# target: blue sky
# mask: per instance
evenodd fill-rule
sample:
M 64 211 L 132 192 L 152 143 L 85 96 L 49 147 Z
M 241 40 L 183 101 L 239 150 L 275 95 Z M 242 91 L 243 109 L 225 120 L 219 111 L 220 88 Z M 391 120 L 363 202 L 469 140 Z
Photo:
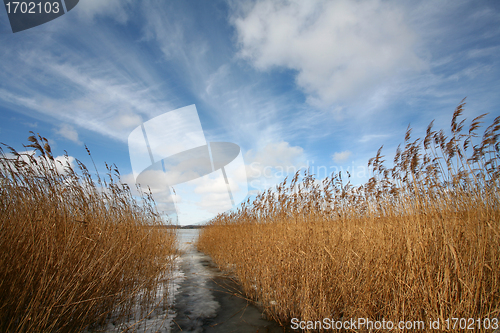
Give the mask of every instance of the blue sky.
M 410 122 L 416 136 L 423 136 L 427 125 L 434 119 L 436 128 L 448 128 L 454 108 L 467 96 L 465 115 L 469 120 L 488 111 L 487 123 L 500 114 L 500 1 L 324 1 L 320 0 L 300 1 L 182 1 L 82 0 L 73 10 L 53 21 L 15 34 L 11 32 L 5 9 L 0 9 L 0 141 L 21 150 L 31 130 L 50 139 L 56 155 L 68 154 L 91 165 L 83 145 L 89 146 L 99 170 L 104 173 L 104 162 L 115 163 L 128 182 L 133 182 L 127 139 L 132 130 L 143 122 L 169 111 L 195 103 L 207 141 L 223 141 L 239 144 L 246 165 L 251 194 L 271 186 L 284 179 L 284 170 L 292 171 L 308 164 L 321 177 L 334 170 L 354 170 L 351 182 L 358 184 L 367 180 L 366 164 L 382 144 L 389 159 L 402 139 Z

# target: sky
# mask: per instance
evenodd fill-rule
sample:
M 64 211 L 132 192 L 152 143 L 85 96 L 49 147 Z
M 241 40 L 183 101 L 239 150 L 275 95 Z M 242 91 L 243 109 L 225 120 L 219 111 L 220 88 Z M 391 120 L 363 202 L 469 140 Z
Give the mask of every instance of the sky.
M 362 184 L 369 178 L 368 161 L 383 144 L 385 157 L 390 160 L 410 123 L 415 137 L 424 136 L 427 125 L 434 119 L 436 129 L 448 129 L 453 111 L 463 98 L 467 96 L 464 117 L 470 119 L 487 112 L 486 125 L 500 114 L 500 2 L 491 0 L 475 1 L 310 0 L 306 1 L 271 0 L 243 1 L 228 0 L 194 1 L 80 0 L 77 6 L 59 18 L 28 30 L 12 33 L 5 7 L 0 8 L 0 141 L 24 152 L 30 130 L 48 138 L 57 157 L 65 153 L 92 166 L 84 146 L 89 147 L 100 174 L 106 174 L 104 162 L 117 164 L 123 182 L 134 183 L 128 139 L 133 130 L 164 113 L 195 104 L 206 142 L 229 142 L 240 146 L 250 197 L 275 185 L 300 168 L 308 168 L 320 179 L 336 171 L 350 171 L 352 184 Z M 211 195 L 197 203 L 205 208 L 217 205 L 218 195 Z

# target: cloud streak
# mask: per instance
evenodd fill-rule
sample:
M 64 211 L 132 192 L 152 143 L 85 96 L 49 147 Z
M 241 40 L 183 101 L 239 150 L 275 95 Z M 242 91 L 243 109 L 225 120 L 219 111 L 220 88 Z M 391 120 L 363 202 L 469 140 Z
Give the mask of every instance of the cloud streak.
M 0 66 L 0 80 L 5 83 L 0 86 L 0 102 L 11 109 L 45 121 L 60 121 L 72 126 L 76 129 L 83 128 L 125 143 L 130 131 L 144 120 L 174 108 L 170 101 L 171 91 L 166 87 L 156 65 L 149 56 L 144 54 L 133 44 L 129 43 L 126 29 L 119 32 L 103 28 L 102 24 L 89 22 L 99 15 L 113 16 L 111 9 L 91 1 L 79 7 L 76 21 L 87 29 L 85 33 L 79 33 L 75 27 L 62 20 L 60 31 L 49 36 L 43 36 L 44 41 L 36 42 L 38 36 L 26 34 L 13 41 L 17 42 L 16 52 L 5 50 L 0 51 L 2 58 Z M 65 39 L 69 36 L 78 36 L 75 42 L 79 47 Z M 121 2 L 120 8 L 127 5 Z

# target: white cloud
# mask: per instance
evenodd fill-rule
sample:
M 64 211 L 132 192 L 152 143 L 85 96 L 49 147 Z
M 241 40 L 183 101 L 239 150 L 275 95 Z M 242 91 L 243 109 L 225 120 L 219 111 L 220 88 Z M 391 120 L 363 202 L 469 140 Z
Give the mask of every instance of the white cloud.
M 214 193 L 221 193 L 227 195 L 228 191 L 227 185 L 221 173 L 220 176 L 214 179 L 212 178 L 206 179 L 208 178 L 198 178 L 193 182 L 198 185 L 196 187 L 193 192 L 199 194 Z M 237 184 L 233 182 L 231 178 L 227 179 L 235 186 L 237 186 Z
M 66 124 L 62 124 L 56 131 L 56 133 L 63 137 L 80 145 L 83 143 L 79 140 L 78 133 L 74 128 L 73 126 Z
M 390 137 L 390 135 L 386 134 L 365 134 L 367 135 L 363 135 L 357 142 L 364 143 L 375 140 Z
M 56 171 L 60 174 L 66 174 L 66 168 L 69 167 L 75 170 L 75 158 L 72 156 L 60 156 L 54 157 L 54 163 L 49 160 L 41 157 L 37 155 L 35 150 L 26 151 L 18 152 L 19 156 L 15 156 L 14 154 L 10 153 L 5 153 L 4 155 L 7 160 L 13 161 L 19 158 L 20 159 L 27 163 L 31 163 L 33 158 L 37 164 L 44 164 L 47 168 L 52 169 L 55 167 Z M 16 165 L 10 161 L 6 163 L 14 170 L 17 169 Z M 43 168 L 38 167 L 38 169 L 36 165 L 33 165 L 34 169 L 42 172 Z M 4 168 L 4 164 L 0 167 Z
M 207 95 L 209 95 L 219 93 L 219 94 L 224 92 L 225 87 L 221 87 L 221 83 L 223 83 L 227 80 L 227 76 L 228 76 L 230 72 L 230 68 L 228 64 L 223 64 L 225 65 L 220 66 L 215 72 L 210 75 L 206 81 L 206 86 L 205 91 Z
M 333 161 L 336 163 L 341 163 L 347 161 L 352 154 L 352 152 L 348 150 L 340 152 L 338 152 L 334 153 L 332 157 Z
M 92 19 L 97 16 L 109 16 L 113 18 L 120 23 L 125 23 L 128 19 L 127 11 L 125 10 L 124 6 L 131 2 L 131 0 L 87 0 L 83 1 L 80 1 L 77 6 L 77 12 L 79 16 L 88 19 Z
M 38 126 L 38 122 L 32 122 L 34 123 L 26 122 L 22 124 L 24 124 L 25 125 L 32 128 L 37 128 Z
M 75 166 L 75 158 L 72 156 L 58 156 L 54 158 L 56 162 L 56 168 L 59 173 L 62 174 L 66 173 L 66 168 L 69 167 L 74 170 Z
M 110 127 L 112 127 L 118 130 L 134 128 L 142 123 L 142 119 L 139 115 L 132 113 L 128 113 L 130 114 L 119 114 L 110 121 Z
M 249 184 L 252 188 L 256 188 L 262 191 L 279 183 L 287 176 L 293 175 L 300 169 L 307 168 L 308 164 L 303 148 L 297 146 L 293 147 L 287 142 L 268 143 L 263 149 L 255 151 L 251 150 L 246 153 L 245 158 L 245 162 L 247 166 L 247 172 Z
M 129 174 L 121 174 L 120 177 L 120 183 L 125 184 L 127 184 L 130 188 L 132 194 L 137 196 L 141 194 L 137 191 L 135 178 L 133 174 L 131 173 Z
M 308 101 L 315 106 L 327 106 L 336 102 L 349 100 L 359 96 L 360 92 L 373 90 L 401 71 L 422 69 L 426 66 L 413 50 L 417 39 L 406 23 L 403 10 L 396 3 L 377 0 L 356 1 L 346 0 L 335 1 L 317 0 L 304 1 L 296 0 L 277 1 L 271 0 L 258 0 L 251 6 L 237 8 L 232 18 L 236 30 L 240 48 L 239 55 L 248 60 L 258 69 L 266 70 L 276 66 L 297 70 L 296 82 L 308 95 Z
M 212 214 L 217 214 L 225 211 L 232 208 L 228 201 L 229 197 L 226 191 L 225 193 L 213 193 L 203 194 L 201 201 L 196 205 L 199 207 L 208 212 Z
M 245 155 L 245 160 L 247 164 L 254 163 L 258 163 L 267 166 L 278 167 L 276 166 L 284 167 L 296 165 L 298 163 L 302 162 L 303 152 L 304 154 L 303 148 L 297 146 L 293 147 L 287 142 L 282 141 L 282 142 L 269 143 L 261 149 L 256 151 L 250 149 Z

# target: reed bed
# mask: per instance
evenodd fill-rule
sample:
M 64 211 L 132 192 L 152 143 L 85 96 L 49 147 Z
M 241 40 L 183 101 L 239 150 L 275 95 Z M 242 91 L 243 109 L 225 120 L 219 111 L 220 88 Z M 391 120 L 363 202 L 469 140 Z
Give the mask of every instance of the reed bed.
M 9 153 L 0 148 L 0 258 L 0 332 L 75 332 L 97 329 L 113 315 L 116 321 L 141 312 L 145 315 L 149 312 L 159 284 L 168 275 L 175 246 L 175 234 L 165 228 L 154 228 L 161 223 L 150 194 L 144 194 L 141 201 L 135 200 L 128 186 L 119 182 L 119 173 L 116 167 L 107 165 L 108 175 L 103 179 L 97 173 L 97 181 L 93 180 L 91 174 L 82 162 L 75 160 L 77 168 L 71 168 L 69 157 L 61 159 L 53 156 L 47 139 L 33 134 L 28 140 L 32 143 L 24 147 L 32 149 L 32 153 L 20 153 L 4 144 Z
M 403 146 L 398 148 L 391 169 L 385 166 L 381 148 L 368 164 L 374 174 L 365 185 L 352 186 L 345 174 L 337 174 L 320 181 L 306 171 L 258 196 L 252 203 L 246 202 L 237 211 L 219 215 L 200 233 L 198 248 L 210 255 L 221 268 L 233 272 L 248 295 L 263 305 L 268 315 L 283 324 L 289 325 L 292 318 L 308 321 L 321 321 L 325 318 L 336 319 L 367 318 L 373 321 L 425 321 L 425 331 L 430 331 L 429 320 L 440 320 L 442 330 L 457 331 L 442 324 L 452 318 L 492 319 L 500 317 L 500 151 L 499 147 L 500 117 L 496 118 L 480 138 L 477 132 L 485 115 L 479 116 L 464 130 L 465 119 L 460 120 L 464 105 L 463 100 L 452 115 L 451 134 L 434 130 L 431 122 L 424 138 L 411 139 L 412 128 L 408 128 Z M 473 327 L 478 330 L 477 320 Z

